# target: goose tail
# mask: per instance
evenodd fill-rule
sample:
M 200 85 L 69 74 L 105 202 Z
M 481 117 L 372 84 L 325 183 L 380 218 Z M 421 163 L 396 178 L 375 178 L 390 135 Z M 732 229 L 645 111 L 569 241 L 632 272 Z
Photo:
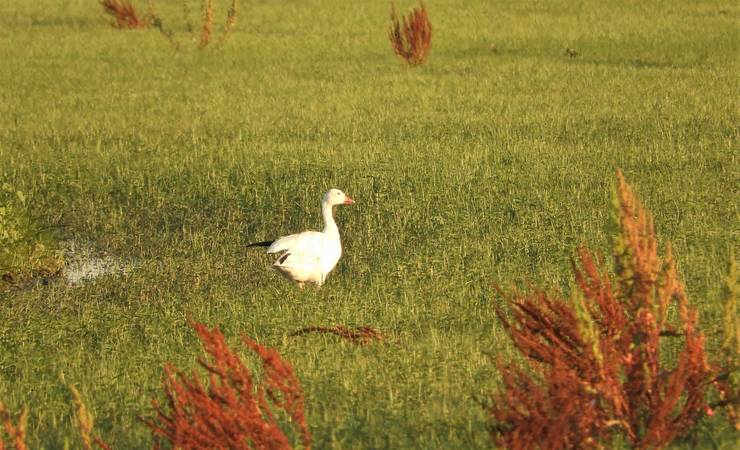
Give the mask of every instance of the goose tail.
M 253 243 L 248 244 L 246 247 L 269 247 L 274 241 L 275 240 L 271 240 L 269 241 L 265 241 Z

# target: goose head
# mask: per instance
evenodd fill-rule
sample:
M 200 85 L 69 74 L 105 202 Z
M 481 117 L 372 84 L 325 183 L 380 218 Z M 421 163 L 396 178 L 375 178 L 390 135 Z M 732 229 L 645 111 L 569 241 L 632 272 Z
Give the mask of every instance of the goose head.
M 331 189 L 327 191 L 323 198 L 322 203 L 332 206 L 336 205 L 349 204 L 353 204 L 354 200 L 338 189 Z

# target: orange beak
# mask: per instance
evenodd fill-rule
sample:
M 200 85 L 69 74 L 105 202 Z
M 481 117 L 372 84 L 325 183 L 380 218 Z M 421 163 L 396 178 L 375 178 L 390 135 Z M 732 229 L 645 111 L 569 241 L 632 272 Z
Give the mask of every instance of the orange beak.
M 345 204 L 350 205 L 355 203 L 355 201 L 351 198 L 350 197 L 346 197 L 344 203 Z

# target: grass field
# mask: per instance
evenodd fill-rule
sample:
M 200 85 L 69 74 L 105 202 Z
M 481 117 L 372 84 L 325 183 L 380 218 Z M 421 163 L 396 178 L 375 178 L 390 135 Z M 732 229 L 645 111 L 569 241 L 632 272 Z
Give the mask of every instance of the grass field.
M 497 376 L 487 354 L 513 357 L 512 349 L 489 304 L 496 298 L 490 285 L 529 281 L 552 290 L 570 286 L 569 258 L 581 243 L 608 254 L 612 191 L 616 168 L 621 168 L 647 207 L 654 212 L 661 242 L 672 241 L 680 268 L 712 349 L 721 335 L 719 292 L 730 250 L 739 243 L 738 80 L 740 69 L 740 7 L 733 1 L 602 2 L 428 1 L 434 46 L 426 65 L 410 69 L 392 55 L 387 38 L 388 1 L 240 1 L 236 28 L 224 45 L 199 51 L 187 41 L 178 1 L 154 1 L 183 44 L 179 53 L 155 30 L 120 31 L 109 26 L 96 1 L 13 0 L 0 3 L 0 177 L 25 193 L 39 223 L 56 228 L 59 240 L 84 243 L 131 266 L 126 273 L 76 285 L 59 282 L 22 291 L 0 293 L 0 399 L 14 409 L 30 407 L 29 442 L 33 448 L 78 447 L 67 384 L 77 385 L 97 419 L 99 433 L 118 449 L 148 446 L 150 432 L 136 417 L 149 411 L 151 398 L 159 395 L 163 362 L 191 368 L 201 351 L 187 317 L 220 327 L 234 345 L 242 332 L 276 348 L 293 363 L 305 389 L 309 420 L 317 448 L 482 448 L 490 446 L 485 417 L 473 398 L 496 388 Z M 346 253 L 322 290 L 299 290 L 268 268 L 272 259 L 245 244 L 321 225 L 318 200 L 328 187 L 340 187 L 358 202 L 335 210 Z M 304 325 L 372 325 L 390 337 L 381 344 L 358 347 L 329 336 L 287 337 Z M 700 444 L 730 447 L 733 437 L 717 419 L 700 423 Z M 216 17 L 223 21 L 227 1 L 220 1 Z

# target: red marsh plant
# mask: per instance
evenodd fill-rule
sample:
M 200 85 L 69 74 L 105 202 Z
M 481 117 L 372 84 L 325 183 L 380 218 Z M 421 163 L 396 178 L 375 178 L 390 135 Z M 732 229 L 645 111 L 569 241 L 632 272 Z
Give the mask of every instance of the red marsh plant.
M 1 401 L 0 404 L 0 422 L 2 425 L 2 429 L 0 429 L 0 450 L 9 449 L 11 444 L 15 450 L 27 450 L 27 446 L 25 442 L 27 421 L 28 411 L 24 409 L 18 418 L 16 423 L 13 422 L 13 415 Z M 10 441 L 5 443 L 5 434 Z
M 215 11 L 213 0 L 202 0 L 201 5 L 202 17 L 198 33 L 190 18 L 190 11 L 187 0 L 183 2 L 183 10 L 186 29 L 190 36 L 190 40 L 200 49 L 205 49 L 214 41 Z M 232 0 L 227 10 L 226 18 L 220 35 L 215 42 L 222 45 L 228 38 L 235 27 L 237 14 L 237 5 L 236 0 Z M 162 18 L 156 15 L 152 14 L 152 26 L 159 30 L 176 50 L 180 50 L 180 44 L 174 33 L 170 28 L 166 27 Z
M 580 249 L 572 265 L 576 287 L 568 300 L 538 290 L 528 293 L 501 293 L 508 308 L 495 304 L 495 311 L 515 346 L 529 364 L 499 363 L 504 387 L 484 405 L 492 420 L 490 431 L 496 443 L 512 449 L 606 447 L 619 435 L 635 448 L 663 448 L 678 436 L 686 434 L 704 412 L 712 413 L 705 394 L 721 370 L 708 364 L 703 335 L 697 329 L 697 312 L 689 303 L 683 283 L 678 275 L 670 244 L 660 257 L 651 214 L 642 207 L 619 171 L 616 195 L 616 216 L 618 227 L 613 246 L 614 276 L 606 272 L 587 249 Z M 667 349 L 665 339 L 673 339 L 678 351 L 675 363 L 669 364 L 661 351 Z M 735 391 L 728 387 L 726 397 L 736 395 Z
M 724 289 L 725 306 L 724 310 L 723 331 L 724 336 L 721 348 L 722 364 L 727 369 L 716 378 L 715 385 L 719 393 L 719 399 L 715 406 L 725 406 L 724 411 L 729 423 L 736 431 L 740 431 L 740 382 L 740 322 L 737 309 L 737 298 L 740 291 L 740 285 L 738 278 L 737 264 L 733 253 L 731 259 L 728 274 L 725 280 Z
M 395 7 L 392 5 L 390 14 L 391 24 L 389 31 L 389 37 L 394 53 L 404 59 L 410 65 L 414 66 L 419 65 L 423 62 L 430 50 L 431 46 L 432 27 L 428 17 L 426 7 L 421 1 L 419 7 L 413 9 L 405 16 L 401 18 L 397 15 Z
M 150 22 L 149 18 L 140 15 L 135 8 L 132 3 L 126 0 L 100 0 L 100 4 L 103 8 L 104 13 L 112 18 L 111 25 L 116 28 L 123 29 L 129 29 L 144 28 L 148 27 Z
M 88 411 L 86 406 L 79 392 L 74 386 L 69 386 L 72 394 L 74 407 L 83 450 L 91 450 L 96 447 L 102 450 L 109 450 L 112 448 L 98 436 L 93 434 L 94 422 L 92 415 Z
M 213 10 L 213 0 L 204 0 L 203 5 L 203 23 L 201 29 L 201 34 L 199 44 L 199 48 L 204 48 L 209 44 L 211 36 L 213 29 L 214 15 Z
M 290 336 L 299 336 L 314 332 L 325 334 L 333 334 L 351 342 L 357 344 L 368 344 L 374 341 L 378 341 L 383 339 L 383 336 L 377 330 L 370 326 L 360 326 L 353 330 L 345 326 L 339 325 L 332 327 L 311 326 L 303 328 L 290 334 Z
M 213 448 L 248 449 L 291 449 L 290 440 L 281 425 L 281 415 L 299 437 L 303 448 L 310 449 L 311 437 L 306 421 L 302 388 L 290 364 L 281 358 L 277 351 L 262 346 L 249 337 L 243 336 L 242 341 L 261 361 L 263 376 L 258 381 L 234 351 L 226 344 L 223 334 L 216 328 L 210 330 L 203 324 L 191 322 L 209 358 L 199 358 L 199 364 L 208 374 L 208 384 L 203 381 L 196 370 L 189 375 L 176 370 L 172 365 L 165 366 L 164 392 L 166 399 L 164 405 L 154 399 L 155 418 L 144 420 L 158 439 L 157 447 L 166 441 L 172 448 L 189 449 Z
M 202 49 L 208 46 L 212 39 L 214 24 L 214 9 L 212 0 L 204 0 L 202 5 L 203 13 L 203 21 L 199 40 L 198 47 Z M 236 0 L 232 0 L 232 1 L 227 11 L 227 17 L 223 27 L 221 35 L 218 42 L 223 43 L 228 37 L 233 29 L 236 22 L 236 15 L 237 11 L 236 6 Z M 188 29 L 192 30 L 192 25 L 188 23 Z
M 78 391 L 74 386 L 70 386 L 82 444 L 83 450 L 91 450 L 96 447 L 102 450 L 110 450 L 110 447 L 102 439 L 97 436 L 93 435 L 93 419 L 82 400 Z M 0 450 L 4 450 L 9 445 L 5 443 L 3 435 L 3 430 L 16 450 L 25 450 L 28 448 L 25 442 L 28 411 L 24 410 L 19 417 L 15 425 L 12 420 L 12 415 L 2 402 L 0 402 L 0 422 L 4 426 L 0 431 Z

